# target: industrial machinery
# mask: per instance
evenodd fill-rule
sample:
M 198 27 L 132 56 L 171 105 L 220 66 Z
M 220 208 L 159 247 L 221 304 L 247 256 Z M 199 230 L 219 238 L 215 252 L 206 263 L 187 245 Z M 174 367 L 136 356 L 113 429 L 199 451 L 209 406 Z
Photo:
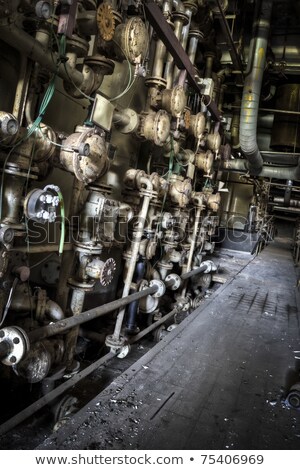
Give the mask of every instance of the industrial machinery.
M 176 325 L 182 313 L 188 314 L 199 304 L 217 268 L 211 259 L 216 243 L 257 252 L 274 238 L 274 219 L 283 217 L 296 222 L 299 212 L 299 139 L 298 124 L 300 99 L 299 70 L 295 47 L 300 2 L 261 0 L 52 0 L 5 0 L 0 3 L 0 165 L 1 169 L 0 214 L 0 375 L 4 381 L 42 383 L 53 376 L 60 380 L 81 370 L 78 346 L 84 338 L 101 343 L 111 353 L 123 357 L 129 353 L 129 344 L 170 321 Z

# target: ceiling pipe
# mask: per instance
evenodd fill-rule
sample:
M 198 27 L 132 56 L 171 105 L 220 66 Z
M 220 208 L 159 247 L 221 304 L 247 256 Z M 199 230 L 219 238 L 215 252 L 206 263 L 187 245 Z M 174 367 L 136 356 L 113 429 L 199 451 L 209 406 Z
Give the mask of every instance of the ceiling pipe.
M 272 9 L 272 0 L 262 0 L 260 15 L 258 20 L 254 25 L 254 34 L 250 44 L 249 58 L 245 81 L 241 106 L 240 133 L 240 139 L 241 149 L 249 164 L 249 169 L 252 174 L 259 174 L 263 166 L 263 159 L 259 150 L 257 142 L 257 124 L 259 104 L 263 77 L 266 61 L 266 56 L 270 26 L 270 22 Z

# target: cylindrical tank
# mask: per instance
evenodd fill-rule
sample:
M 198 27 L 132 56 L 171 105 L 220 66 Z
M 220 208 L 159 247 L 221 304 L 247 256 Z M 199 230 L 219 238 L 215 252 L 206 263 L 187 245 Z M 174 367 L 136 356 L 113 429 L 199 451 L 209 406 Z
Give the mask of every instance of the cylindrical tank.
M 291 151 L 295 150 L 299 151 L 300 147 L 300 129 L 299 125 L 300 121 L 300 115 L 291 114 L 275 113 L 274 123 L 272 131 L 271 143 L 270 145 L 274 150 L 285 151 Z M 279 87 L 277 91 L 276 100 L 276 109 L 300 112 L 300 84 L 287 84 Z

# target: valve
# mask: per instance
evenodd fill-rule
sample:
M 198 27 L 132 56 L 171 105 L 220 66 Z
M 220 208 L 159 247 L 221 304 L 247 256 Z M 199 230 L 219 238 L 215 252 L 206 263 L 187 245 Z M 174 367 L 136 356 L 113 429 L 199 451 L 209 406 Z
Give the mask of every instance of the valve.
M 54 222 L 57 216 L 57 208 L 59 205 L 59 199 L 57 191 L 47 186 L 43 189 L 35 189 L 28 193 L 25 200 L 24 205 L 24 209 L 26 217 L 31 220 L 41 223 Z

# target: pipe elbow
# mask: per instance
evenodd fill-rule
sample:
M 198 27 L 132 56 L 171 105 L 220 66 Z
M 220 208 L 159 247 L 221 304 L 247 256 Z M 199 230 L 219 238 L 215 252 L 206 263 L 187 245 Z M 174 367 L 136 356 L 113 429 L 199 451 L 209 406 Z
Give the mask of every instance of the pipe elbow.
M 56 321 L 59 321 L 65 318 L 64 312 L 63 311 L 59 305 L 55 302 L 51 300 L 48 300 L 46 304 L 45 311 L 45 313 L 49 319 Z

